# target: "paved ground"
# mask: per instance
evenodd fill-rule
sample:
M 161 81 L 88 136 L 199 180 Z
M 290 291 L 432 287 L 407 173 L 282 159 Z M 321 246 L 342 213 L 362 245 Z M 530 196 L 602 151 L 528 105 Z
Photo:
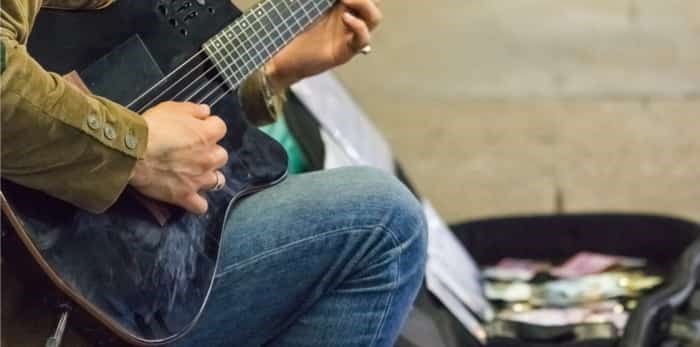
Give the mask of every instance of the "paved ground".
M 567 211 L 643 211 L 684 216 L 700 221 L 700 2 L 693 0 L 568 0 L 439 0 L 382 1 L 387 20 L 376 35 L 373 53 L 339 70 L 342 79 L 388 137 L 418 187 L 450 221 L 518 213 L 547 213 L 553 211 L 560 195 Z M 39 346 L 55 322 L 20 301 L 20 285 L 3 275 L 3 346 Z M 72 339 L 68 345 L 80 345 Z
M 558 1 L 534 0 L 450 0 L 434 1 L 382 1 L 387 20 L 376 35 L 373 53 L 339 70 L 339 75 L 389 138 L 419 188 L 450 221 L 514 213 L 544 213 L 552 211 L 556 195 L 563 196 L 566 211 L 642 211 L 678 215 L 700 220 L 700 44 L 700 2 L 692 0 Z

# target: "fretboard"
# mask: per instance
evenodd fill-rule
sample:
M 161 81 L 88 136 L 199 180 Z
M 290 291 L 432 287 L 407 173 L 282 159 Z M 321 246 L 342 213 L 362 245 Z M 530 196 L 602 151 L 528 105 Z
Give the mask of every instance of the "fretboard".
M 333 6 L 336 0 L 263 0 L 205 43 L 203 48 L 232 88 L 238 87 L 241 82 L 266 62 L 277 52 L 286 45 L 296 36 Z

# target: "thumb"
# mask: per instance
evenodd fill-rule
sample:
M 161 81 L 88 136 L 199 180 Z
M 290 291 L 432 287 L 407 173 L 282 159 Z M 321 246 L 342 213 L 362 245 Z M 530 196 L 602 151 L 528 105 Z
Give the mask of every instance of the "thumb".
M 205 214 L 208 209 L 208 202 L 204 197 L 197 193 L 192 193 L 185 198 L 180 204 L 181 207 L 192 213 L 200 215 Z

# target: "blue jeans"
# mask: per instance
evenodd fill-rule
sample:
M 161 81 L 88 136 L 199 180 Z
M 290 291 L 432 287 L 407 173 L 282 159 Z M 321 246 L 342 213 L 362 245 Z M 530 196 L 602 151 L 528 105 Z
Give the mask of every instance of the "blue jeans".
M 245 199 L 229 213 L 223 233 L 221 258 L 212 294 L 200 321 L 191 333 L 176 344 L 180 346 L 313 346 L 326 347 L 341 346 L 368 347 L 393 345 L 409 312 L 423 278 L 426 255 L 426 225 L 420 204 L 399 181 L 374 169 L 354 167 L 294 176 L 277 186 Z

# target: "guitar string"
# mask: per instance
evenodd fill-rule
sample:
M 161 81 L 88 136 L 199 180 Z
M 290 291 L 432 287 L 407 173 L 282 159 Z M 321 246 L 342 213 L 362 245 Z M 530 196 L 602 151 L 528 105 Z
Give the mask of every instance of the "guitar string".
M 225 81 L 217 85 L 213 88 L 197 102 L 202 103 L 224 85 L 228 83 L 233 84 L 230 78 L 226 77 L 226 74 L 242 80 L 252 73 L 255 70 L 242 74 L 240 77 L 236 74 L 242 72 L 241 70 L 235 70 L 236 64 L 235 55 L 242 56 L 242 54 L 233 49 L 223 56 L 223 61 L 228 61 L 231 56 L 235 58 L 223 66 L 217 75 Z M 242 53 L 249 56 L 254 65 L 258 65 L 271 57 L 276 51 L 274 41 L 269 45 L 265 45 L 260 49 L 254 49 L 257 47 L 250 47 Z M 291 11 L 290 18 L 295 16 L 302 13 L 308 15 L 312 9 L 320 10 L 313 1 L 307 4 Z M 203 90 L 211 85 L 211 83 L 215 83 L 215 79 L 210 79 L 202 86 L 188 96 L 185 100 L 187 101 L 191 100 Z M 274 30 L 269 32 L 265 31 L 264 37 L 249 38 L 245 43 L 249 43 L 254 40 L 257 41 L 263 41 L 274 36 Z M 301 31 L 313 21 L 294 29 Z M 285 42 L 286 45 L 293 38 L 289 37 Z M 268 50 L 270 52 L 267 57 L 259 52 L 267 54 Z M 223 96 L 231 92 L 225 90 Z M 291 29 L 288 24 L 286 30 Z M 318 13 L 310 16 L 312 17 L 318 15 Z M 221 98 L 216 98 L 217 103 Z M 309 8 L 312 4 L 314 8 Z M 261 57 L 263 61 L 258 61 Z M 228 42 L 225 46 L 229 46 Z M 278 47 L 278 50 L 283 47 Z M 213 67 L 212 68 L 216 67 L 216 63 Z
M 125 106 L 128 108 L 130 108 L 145 96 L 159 86 L 165 82 L 194 59 L 206 51 L 202 48 L 175 69 L 161 79 L 156 83 L 141 94 Z M 203 61 L 196 67 L 183 76 L 183 78 L 193 72 L 202 64 L 207 60 Z M 138 112 L 139 113 L 143 112 L 140 109 Z M 207 57 L 205 54 L 205 58 Z M 176 83 L 180 81 L 178 80 Z
M 269 48 L 267 45 L 265 45 L 260 49 L 255 52 L 257 54 L 251 54 L 252 49 L 246 50 L 243 54 L 247 55 L 254 64 L 254 65 L 258 65 L 271 57 L 276 50 L 274 48 L 275 44 L 273 41 Z M 286 33 L 293 33 L 291 29 L 291 25 L 287 24 L 287 20 L 290 18 L 294 18 L 298 25 L 299 23 L 295 16 L 301 13 L 309 15 L 307 10 L 306 6 L 300 6 L 299 8 L 292 10 L 287 5 L 287 9 L 291 11 L 291 15 L 284 19 L 282 23 L 286 24 Z M 233 68 L 235 68 L 234 64 L 236 63 L 235 58 L 220 69 L 220 73 L 223 75 Z M 209 80 L 208 83 L 203 86 L 193 93 L 188 96 L 186 100 L 191 100 L 195 96 L 200 93 L 202 89 L 203 89 L 209 85 L 209 83 L 214 82 L 214 80 Z M 209 96 L 220 88 L 224 83 L 218 85 L 214 88 L 209 91 L 204 97 L 199 100 L 199 102 L 206 100 Z M 236 75 L 240 72 L 240 68 L 238 71 L 231 71 L 234 72 L 228 75 L 233 76 L 242 80 L 248 75 L 254 71 L 254 70 L 247 73 L 243 73 L 241 77 Z M 265 31 L 264 33 L 264 37 L 260 38 L 257 38 L 257 41 L 263 41 L 269 38 L 274 34 L 274 30 L 269 32 Z M 235 47 L 229 53 L 222 57 L 225 64 L 229 59 L 227 59 L 235 54 L 242 55 L 234 51 Z M 300 25 L 300 27 L 293 30 L 302 30 L 306 25 Z M 286 45 L 292 38 L 292 37 L 285 39 L 284 44 Z M 276 7 L 271 8 L 276 11 L 278 15 L 282 16 L 281 15 Z M 262 52 L 269 55 L 267 58 L 259 53 Z M 226 43 L 224 45 L 227 49 L 230 45 Z M 262 58 L 262 62 L 257 62 L 258 58 Z M 281 30 L 277 29 L 278 34 L 281 34 Z M 224 81 L 229 80 L 224 75 Z M 306 5 L 315 3 L 309 2 L 311 3 L 306 3 Z M 267 53 L 269 49 L 271 53 Z M 218 58 L 215 55 L 214 58 Z M 278 47 L 279 49 L 283 47 Z M 247 65 L 243 64 L 245 66 Z
M 229 195 L 232 198 L 236 196 L 236 192 L 224 181 L 223 191 Z M 213 101 L 208 104 L 212 107 L 218 103 L 223 97 L 229 94 L 229 91 L 225 91 Z M 240 160 L 240 164 L 249 172 L 251 171 L 250 169 L 244 160 Z M 225 82 L 220 84 L 211 90 L 215 91 L 219 89 Z M 321 14 L 326 10 L 319 9 L 318 7 L 314 6 L 315 9 L 320 11 Z M 301 10 L 308 14 L 305 7 L 302 6 Z M 212 235 L 211 239 L 215 242 L 219 243 L 219 240 L 214 239 Z M 211 93 L 210 91 L 202 100 L 205 100 Z M 302 25 L 298 30 L 303 30 L 305 26 Z M 287 31 L 291 28 L 287 25 Z M 277 29 L 276 29 L 279 35 L 281 32 Z M 267 37 L 273 33 L 267 33 Z M 223 69 L 224 71 L 228 69 L 228 65 L 227 67 Z M 305 25 L 307 26 L 312 22 L 310 22 Z
M 129 107 L 133 106 L 138 100 L 147 95 L 163 82 L 173 77 L 174 73 L 184 67 L 197 56 L 204 54 L 203 59 L 198 64 L 188 71 L 175 81 L 169 85 L 158 94 L 147 102 L 135 112 L 141 113 L 161 99 L 162 96 L 173 88 L 187 77 L 205 64 L 210 59 L 203 48 L 172 72 L 165 77 L 155 85 L 150 88 L 127 106 Z
M 288 23 L 289 18 L 294 18 L 298 25 L 299 23 L 295 16 L 302 14 L 311 17 L 320 15 L 324 10 L 318 8 L 314 2 L 310 2 L 291 10 L 287 18 L 282 19 L 282 23 L 286 24 L 286 29 L 275 28 L 269 32 L 265 31 L 263 37 L 248 37 L 239 44 L 243 46 L 250 46 L 242 53 L 247 55 L 255 65 L 259 65 L 258 58 L 264 61 L 270 58 L 260 54 L 261 49 L 257 49 L 252 45 L 253 41 L 267 40 L 274 34 L 281 35 L 283 29 L 293 34 L 290 30 L 293 25 Z M 211 57 L 207 54 L 202 61 L 148 102 L 138 111 L 140 113 L 181 82 L 208 61 L 212 61 L 212 66 L 198 76 L 172 98 L 174 99 L 189 88 L 198 80 L 205 76 L 216 66 Z M 236 72 L 233 60 L 214 75 L 221 78 L 225 81 L 217 85 L 202 98 L 200 102 L 205 100 L 227 83 L 232 82 L 225 74 L 231 71 L 233 77 L 238 78 L 237 74 L 242 72 L 239 68 Z M 186 61 L 130 103 L 129 108 L 133 105 L 195 59 L 198 56 L 206 52 L 204 47 Z M 185 100 L 188 101 L 216 80 L 209 78 L 203 86 L 198 89 Z M 231 92 L 225 90 L 212 101 L 210 107 L 216 104 L 225 96 Z M 263 45 L 264 53 L 271 51 L 270 55 L 275 54 L 274 41 L 269 45 Z M 234 48 L 222 57 L 226 60 L 240 53 Z M 235 191 L 225 183 L 223 191 L 232 197 L 235 196 Z M 258 16 L 249 24 L 253 25 L 261 23 L 263 16 Z M 314 21 L 313 20 L 292 30 L 301 31 Z M 264 5 L 260 1 L 251 11 L 257 10 Z M 249 166 L 241 160 L 241 165 L 250 171 Z M 284 44 L 288 44 L 294 37 L 286 38 Z M 314 9 L 320 12 L 309 15 Z M 246 73 L 239 79 L 243 80 Z M 250 54 L 255 50 L 257 54 Z M 275 7 L 272 8 L 280 14 Z M 231 43 L 226 43 L 227 48 Z
M 162 79 L 156 84 L 150 88 L 129 104 L 130 108 L 134 103 L 155 89 L 156 87 L 164 82 L 198 56 L 204 54 L 202 61 L 193 68 L 188 71 L 174 82 L 145 104 L 136 112 L 141 113 L 146 109 L 154 104 L 166 93 L 171 90 L 191 74 L 201 67 L 206 63 L 211 60 L 210 56 L 206 52 L 204 47 L 203 47 L 175 70 Z M 208 73 L 212 69 L 210 68 L 201 75 L 197 76 L 194 80 L 183 89 L 189 88 L 192 84 Z M 256 7 L 260 6 L 262 4 L 261 0 Z M 178 96 L 177 95 L 171 99 L 173 99 Z
M 225 183 L 222 190 L 226 193 L 231 197 L 235 197 L 236 193 L 233 189 L 229 187 L 229 185 Z M 225 91 L 215 99 L 210 105 L 212 107 L 222 99 L 222 98 L 230 93 L 230 91 Z M 226 81 L 227 79 L 223 74 L 233 67 L 234 61 L 222 69 L 219 73 Z M 296 10 L 292 10 L 290 16 L 297 15 L 297 13 L 302 11 L 308 15 L 309 12 L 306 11 L 306 7 L 301 6 L 301 8 Z M 210 96 L 212 92 L 218 90 L 222 85 L 228 82 L 223 82 L 212 89 L 212 91 L 207 94 L 202 100 L 206 100 Z M 244 53 L 251 57 L 251 61 L 255 61 L 254 59 L 262 57 L 260 54 L 256 54 L 254 57 L 249 54 L 252 50 L 252 48 L 249 49 Z M 240 161 L 241 166 L 249 172 L 251 171 L 249 167 L 244 160 Z M 259 40 L 257 41 L 266 39 L 271 36 L 274 32 L 265 32 L 265 37 L 256 39 Z M 231 50 L 228 54 L 228 56 L 232 56 L 238 52 Z M 282 33 L 279 29 L 275 29 L 278 35 Z M 286 30 L 290 31 L 290 25 L 286 25 Z M 285 44 L 293 38 L 293 37 L 287 38 Z M 296 30 L 303 30 L 304 26 L 302 26 Z M 257 7 L 261 7 L 263 3 L 260 3 Z M 254 38 L 251 38 L 247 41 L 253 41 Z M 315 6 L 313 7 L 317 10 L 321 10 Z M 264 46 L 266 52 L 268 47 Z M 210 79 L 207 84 L 212 81 Z M 311 23 L 307 23 L 306 26 L 307 26 Z M 272 43 L 273 48 L 275 43 Z M 256 8 L 252 10 L 258 10 Z M 229 46 L 226 43 L 225 46 Z M 199 92 L 197 92 L 193 95 L 195 95 Z M 278 47 L 279 49 L 283 47 Z M 286 21 L 282 23 L 286 23 Z M 265 60 L 265 58 L 262 59 Z M 243 77 L 240 78 L 243 79 Z
M 255 39 L 249 36 L 246 40 L 239 43 L 239 47 L 242 46 L 246 45 L 250 46 L 241 54 L 235 50 L 238 47 L 234 47 L 226 56 L 223 56 L 224 60 L 235 55 L 233 54 L 238 54 L 239 57 L 243 56 L 243 54 L 247 54 L 251 59 L 253 61 L 252 57 L 249 53 L 255 49 L 253 39 Z M 185 101 L 189 101 L 200 92 L 210 84 L 213 79 L 207 79 L 204 84 L 199 87 L 195 91 L 185 98 Z M 212 64 L 204 73 L 197 78 L 197 80 L 216 68 L 216 62 L 214 58 L 210 56 Z M 188 84 L 184 89 L 179 91 L 174 97 L 177 97 L 190 87 L 196 80 Z M 253 13 L 261 7 L 263 6 L 263 2 L 259 2 L 255 7 L 250 10 L 250 13 Z M 250 25 L 260 24 L 263 16 L 255 17 L 255 23 L 247 23 Z M 229 79 L 224 76 L 224 71 L 219 71 L 214 75 L 217 77 L 221 77 L 225 80 Z M 246 19 L 243 18 L 232 25 L 238 25 L 240 30 L 240 24 Z M 254 41 L 259 41 L 263 40 L 268 37 L 266 36 L 262 38 L 258 38 Z M 228 28 L 223 30 L 230 30 L 232 27 L 226 27 Z M 229 43 L 225 43 L 224 46 L 228 47 Z M 222 39 L 217 38 L 220 44 Z M 294 13 L 290 13 L 290 16 L 296 14 Z M 215 89 L 219 87 L 218 85 Z M 245 73 L 242 75 L 245 76 Z M 217 36 L 221 34 L 215 35 Z M 241 65 L 245 65 L 245 63 Z
M 302 6 L 298 9 L 298 13 L 303 11 L 306 15 L 310 15 L 310 11 L 305 10 L 316 10 L 321 12 L 314 14 L 310 17 L 317 16 L 314 20 L 318 18 L 318 16 L 324 12 L 325 10 L 318 8 L 315 3 L 312 2 L 313 7 L 309 8 Z M 226 84 L 226 81 L 221 83 L 214 88 L 199 101 L 197 102 L 204 102 L 208 98 L 222 86 Z M 221 100 L 222 98 L 231 92 L 224 90 L 219 96 L 214 98 L 213 101 L 209 102 L 210 106 L 213 106 Z M 223 71 L 219 74 L 222 74 L 232 68 L 235 62 L 231 62 L 226 66 L 222 69 Z M 298 30 L 302 31 L 311 24 L 313 20 L 298 28 Z M 264 46 L 266 52 L 267 48 L 274 48 L 274 43 L 270 47 Z M 271 33 L 267 33 L 266 38 L 274 34 L 270 32 Z M 214 81 L 213 79 L 208 81 L 207 85 L 208 84 Z M 285 44 L 292 39 L 293 38 L 289 38 Z M 197 93 L 190 95 L 189 99 Z M 274 55 L 274 50 L 272 49 L 271 50 Z M 232 54 L 227 55 L 232 57 Z M 224 75 L 225 81 L 227 79 Z M 261 57 L 259 54 L 257 57 Z M 283 48 L 279 47 L 278 49 Z M 248 53 L 249 51 L 245 52 Z
M 191 70 L 174 82 L 152 99 L 141 107 L 138 111 L 140 113 L 156 102 L 166 93 L 171 90 L 181 82 L 193 72 L 200 68 L 204 64 L 208 61 L 214 61 L 208 54 L 204 59 Z M 195 78 L 187 85 L 179 91 L 176 95 L 170 99 L 173 100 L 189 89 L 193 85 L 213 70 L 216 67 L 213 63 L 212 66 Z M 250 54 L 255 48 L 252 44 L 254 40 L 268 39 L 269 34 L 262 38 L 256 37 L 250 37 L 240 43 L 243 45 L 247 45 L 250 47 L 244 53 L 252 57 L 252 62 L 255 57 Z M 189 96 L 185 101 L 188 101 L 211 83 L 213 79 L 211 80 L 206 80 L 203 86 L 198 89 L 194 94 Z M 291 11 L 290 16 L 296 16 L 307 8 L 303 6 Z M 186 62 L 185 64 L 181 65 L 178 69 L 190 62 L 196 56 L 207 51 L 203 48 Z M 254 25 L 261 23 L 262 17 L 256 17 L 250 24 Z M 237 51 L 233 50 L 224 57 L 226 59 L 231 57 L 235 54 L 241 54 Z M 260 2 L 248 12 L 257 10 L 264 4 Z M 223 72 L 217 72 L 215 77 L 222 77 L 226 80 L 228 80 L 223 74 Z M 144 95 L 146 95 L 158 85 L 156 85 L 140 96 L 139 99 Z M 230 69 L 230 65 L 224 68 L 225 72 Z M 215 91 L 221 87 L 219 84 L 213 91 Z M 211 94 L 210 92 L 207 96 Z

